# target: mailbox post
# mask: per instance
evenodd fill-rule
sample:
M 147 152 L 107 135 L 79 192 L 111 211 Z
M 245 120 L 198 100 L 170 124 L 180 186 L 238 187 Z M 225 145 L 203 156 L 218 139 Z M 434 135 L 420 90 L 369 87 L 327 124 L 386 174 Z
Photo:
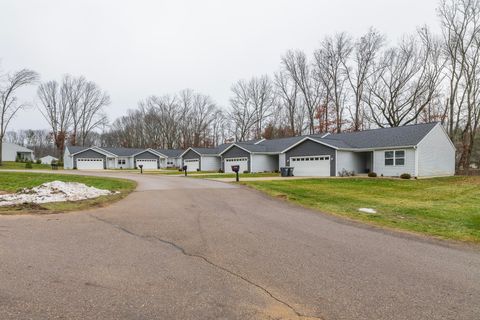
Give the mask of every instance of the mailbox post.
M 143 165 L 138 165 L 138 166 L 140 169 L 141 174 L 143 174 Z
M 187 176 L 187 168 L 188 168 L 185 164 L 183 167 L 184 175 Z
M 239 174 L 240 166 L 238 165 L 232 165 L 231 167 L 232 171 L 236 173 L 236 182 L 239 182 Z

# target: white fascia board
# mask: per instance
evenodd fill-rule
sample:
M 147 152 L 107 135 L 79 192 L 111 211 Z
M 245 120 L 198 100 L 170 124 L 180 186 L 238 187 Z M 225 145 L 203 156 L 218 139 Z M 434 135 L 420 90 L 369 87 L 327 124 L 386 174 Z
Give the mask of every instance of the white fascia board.
M 254 145 L 256 145 L 266 140 L 265 138 L 262 139 L 254 143 Z
M 202 155 L 191 147 L 190 147 L 184 151 L 184 152 L 178 157 L 183 158 L 183 156 L 191 150 L 200 156 L 202 156 Z
M 235 146 L 249 153 L 253 153 L 252 152 L 240 146 L 235 143 L 232 144 L 220 153 L 219 155 L 222 155 L 223 154 L 230 149 Z
M 334 149 L 337 150 L 340 148 L 333 146 L 321 141 L 314 139 L 310 137 L 306 137 L 304 138 L 280 152 L 280 153 L 284 153 L 302 143 L 308 140 L 321 144 Z
M 106 156 L 110 156 L 117 157 L 119 156 L 111 152 L 105 150 L 100 147 L 94 146 L 90 149 L 95 150 L 101 152 L 103 152 Z
M 158 152 L 153 149 L 149 148 L 145 149 L 141 151 L 130 156 L 128 157 L 134 157 L 139 154 L 146 152 L 149 152 L 155 155 L 160 156 L 166 158 L 166 156 Z
M 100 148 L 96 147 L 90 147 L 85 149 L 84 149 L 75 153 L 70 154 L 70 156 L 73 156 L 77 154 L 82 153 L 88 150 L 91 150 L 102 154 L 106 156 L 115 156 L 115 157 L 117 156 L 104 150 Z

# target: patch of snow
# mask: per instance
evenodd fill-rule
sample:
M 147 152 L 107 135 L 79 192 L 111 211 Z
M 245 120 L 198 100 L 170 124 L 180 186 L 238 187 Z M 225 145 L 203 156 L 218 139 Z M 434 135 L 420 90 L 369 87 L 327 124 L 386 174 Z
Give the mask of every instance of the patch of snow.
M 51 182 L 44 183 L 39 186 L 31 188 L 26 188 L 14 194 L 6 194 L 0 195 L 0 206 L 5 206 L 26 203 L 46 203 L 51 202 L 74 201 L 90 199 L 105 195 L 110 195 L 114 193 L 108 190 L 100 189 L 94 187 L 90 187 L 82 183 L 72 182 L 53 181 Z
M 373 214 L 377 213 L 378 212 L 374 209 L 370 208 L 359 208 L 358 211 L 366 213 Z

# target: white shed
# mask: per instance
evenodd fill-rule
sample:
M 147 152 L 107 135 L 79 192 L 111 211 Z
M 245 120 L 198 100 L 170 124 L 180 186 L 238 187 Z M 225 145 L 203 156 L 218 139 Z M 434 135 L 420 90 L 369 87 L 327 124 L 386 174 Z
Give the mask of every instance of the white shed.
M 45 157 L 40 158 L 42 164 L 51 164 L 53 160 L 54 161 L 58 161 L 58 158 L 54 157 L 50 155 L 46 155 L 48 156 L 43 156 Z

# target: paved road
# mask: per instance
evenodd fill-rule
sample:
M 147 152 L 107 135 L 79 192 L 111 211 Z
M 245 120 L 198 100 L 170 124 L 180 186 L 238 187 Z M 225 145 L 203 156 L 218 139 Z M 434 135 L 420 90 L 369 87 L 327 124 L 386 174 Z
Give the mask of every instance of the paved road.
M 129 175 L 139 182 L 139 188 L 124 200 L 105 208 L 73 213 L 43 216 L 0 216 L 0 319 L 303 319 L 480 319 L 480 251 L 474 248 L 449 245 L 412 236 L 406 236 L 349 223 L 272 199 L 245 188 L 216 182 L 178 177 Z

